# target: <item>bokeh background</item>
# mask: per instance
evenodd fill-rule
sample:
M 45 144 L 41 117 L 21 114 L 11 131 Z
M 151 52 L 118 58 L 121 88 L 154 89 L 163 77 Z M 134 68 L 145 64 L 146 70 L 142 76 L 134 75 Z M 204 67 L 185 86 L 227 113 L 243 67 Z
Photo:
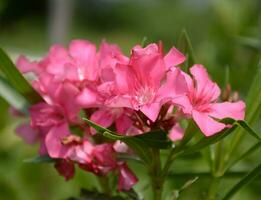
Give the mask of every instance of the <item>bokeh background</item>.
M 162 40 L 166 50 L 176 44 L 181 30 L 186 29 L 189 35 L 198 61 L 206 66 L 215 80 L 224 88 L 225 72 L 229 66 L 230 72 L 230 82 L 234 90 L 239 91 L 242 99 L 246 95 L 253 77 L 256 72 L 258 62 L 261 57 L 261 0 L 255 0 L 48 0 L 0 0 L 0 44 L 9 54 L 15 60 L 19 54 L 25 54 L 31 58 L 38 58 L 44 55 L 50 45 L 56 42 L 67 45 L 70 40 L 77 38 L 87 39 L 97 44 L 104 38 L 109 42 L 119 44 L 124 52 L 128 55 L 131 47 L 141 42 L 143 37 L 147 37 L 149 42 L 155 42 Z M 22 161 L 37 154 L 37 146 L 28 146 L 15 134 L 14 129 L 21 120 L 13 117 L 9 114 L 7 103 L 0 96 L 0 199 L 21 200 L 50 200 L 63 199 L 78 194 L 81 187 L 90 188 L 97 184 L 95 178 L 90 174 L 78 170 L 74 180 L 66 182 L 56 172 L 50 164 L 39 165 L 27 164 Z M 189 158 L 177 161 L 175 171 L 207 171 L 208 168 L 205 161 L 199 157 L 198 159 Z M 261 200 L 261 178 L 257 180 L 237 194 L 233 200 Z M 200 177 L 196 184 L 192 185 L 180 199 L 200 199 L 199 191 L 204 192 L 208 186 L 208 178 Z M 260 156 L 261 150 L 242 162 L 235 170 L 240 171 L 254 167 L 257 162 L 261 160 Z M 226 179 L 220 190 L 225 191 L 239 180 L 235 177 Z M 169 186 L 177 186 L 184 183 L 185 179 L 174 179 L 170 178 Z M 138 174 L 145 177 L 144 171 L 134 164 L 132 165 Z M 139 190 L 146 190 L 146 184 L 142 181 L 135 189 Z M 260 130 L 260 121 L 255 124 L 255 130 Z M 245 146 L 254 141 L 246 138 Z

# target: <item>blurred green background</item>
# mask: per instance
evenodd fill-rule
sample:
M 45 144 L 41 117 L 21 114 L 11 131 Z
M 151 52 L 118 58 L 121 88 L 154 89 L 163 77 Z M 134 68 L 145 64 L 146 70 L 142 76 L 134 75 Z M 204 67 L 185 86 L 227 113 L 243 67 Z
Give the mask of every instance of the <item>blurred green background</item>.
M 181 30 L 186 29 L 190 37 L 198 61 L 206 66 L 215 80 L 224 88 L 226 67 L 230 67 L 230 79 L 233 89 L 240 92 L 240 96 L 244 99 L 257 68 L 258 61 L 261 57 L 261 0 L 255 0 L 48 0 L 0 0 L 0 44 L 9 54 L 15 60 L 19 54 L 25 54 L 32 58 L 37 58 L 44 55 L 52 43 L 57 42 L 67 45 L 70 40 L 77 38 L 87 39 L 97 44 L 105 37 L 108 42 L 119 44 L 125 53 L 129 55 L 129 49 L 134 45 L 141 42 L 144 36 L 148 37 L 149 42 L 163 41 L 165 50 L 176 44 Z M 0 97 L 0 199 L 21 200 L 46 200 L 61 199 L 78 194 L 81 187 L 90 188 L 97 184 L 95 178 L 90 174 L 77 170 L 76 177 L 73 181 L 65 182 L 49 164 L 40 165 L 26 164 L 22 161 L 37 154 L 37 147 L 28 146 L 19 138 L 15 135 L 14 130 L 17 124 L 24 120 L 10 116 L 7 103 Z M 200 157 L 196 159 L 191 158 L 178 160 L 174 172 L 191 171 L 208 171 L 207 163 Z M 261 200 L 261 178 L 245 188 L 232 199 L 236 200 Z M 200 177 L 198 181 L 182 194 L 181 199 L 200 199 L 200 194 L 208 188 L 208 178 Z M 260 155 L 261 151 L 258 151 L 239 165 L 235 170 L 240 171 L 254 167 L 257 162 L 261 160 Z M 223 193 L 237 182 L 237 178 L 226 179 L 219 190 Z M 170 177 L 168 187 L 172 186 L 177 187 L 183 184 L 187 179 L 174 179 Z M 132 163 L 133 168 L 142 178 L 146 176 L 145 171 Z M 146 190 L 146 184 L 143 180 L 136 186 L 137 191 Z M 253 140 L 246 138 L 243 145 L 253 144 Z M 255 130 L 261 130 L 260 120 L 255 126 Z

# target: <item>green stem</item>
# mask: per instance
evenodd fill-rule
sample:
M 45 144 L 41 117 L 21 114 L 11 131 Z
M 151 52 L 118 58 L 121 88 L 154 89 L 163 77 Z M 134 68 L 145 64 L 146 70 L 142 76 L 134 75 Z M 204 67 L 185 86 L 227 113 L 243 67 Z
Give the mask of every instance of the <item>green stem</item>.
M 213 177 L 211 181 L 209 189 L 207 195 L 206 200 L 216 200 L 217 194 L 219 188 L 220 180 L 222 180 L 218 177 Z
M 156 200 L 161 200 L 162 198 L 162 191 L 163 187 L 164 179 L 161 175 L 161 166 L 160 155 L 160 151 L 156 149 L 153 149 L 154 156 L 153 158 L 152 165 L 150 170 L 151 182 L 153 194 L 153 199 Z
M 111 196 L 111 192 L 112 192 L 110 188 L 109 183 L 108 177 L 98 177 L 98 179 L 101 189 L 102 192 L 110 196 Z

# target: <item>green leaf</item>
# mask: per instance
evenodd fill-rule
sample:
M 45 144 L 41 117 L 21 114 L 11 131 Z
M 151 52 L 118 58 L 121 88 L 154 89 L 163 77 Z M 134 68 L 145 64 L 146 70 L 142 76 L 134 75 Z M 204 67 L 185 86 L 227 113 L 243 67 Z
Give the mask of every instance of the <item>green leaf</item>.
M 133 161 L 142 163 L 142 161 L 138 156 L 127 154 L 129 153 L 117 153 L 117 157 L 119 160 L 126 161 Z
M 123 191 L 123 193 L 125 193 L 130 199 L 135 200 L 141 200 L 142 198 L 141 199 L 139 195 L 132 187 L 131 189 L 127 191 Z
M 145 35 L 142 39 L 141 44 L 142 49 L 143 48 L 146 47 L 147 41 L 148 43 L 148 39 Z
M 228 200 L 232 198 L 241 188 L 245 186 L 251 182 L 258 176 L 261 174 L 261 163 L 251 171 L 236 184 L 223 198 L 222 200 Z
M 50 157 L 46 155 L 47 156 L 35 156 L 37 157 L 27 159 L 22 162 L 29 163 L 39 164 L 42 163 L 52 163 L 56 161 L 56 159 Z
M 153 148 L 163 149 L 167 149 L 171 147 L 172 143 L 172 142 L 168 140 L 166 131 L 160 130 L 155 130 L 153 131 L 147 132 L 140 135 L 132 136 L 142 140 L 149 146 Z
M 98 132 L 101 133 L 108 132 L 112 132 L 110 130 L 103 127 L 97 124 L 86 118 L 81 118 L 85 121 L 93 128 Z
M 43 100 L 41 96 L 36 92 L 26 80 L 19 71 L 8 56 L 4 51 L 4 50 L 0 48 L 0 69 L 13 87 L 23 96 L 31 103 L 33 104 Z
M 224 130 L 220 132 L 215 134 L 215 135 L 209 137 L 205 137 L 203 138 L 195 144 L 184 149 L 181 153 L 181 155 L 184 155 L 194 153 L 201 150 L 206 147 L 215 143 L 226 137 L 234 131 L 237 126 L 238 125 L 233 125 L 232 127 L 228 129 L 224 129 Z
M 246 101 L 246 121 L 251 125 L 253 124 L 260 115 L 261 113 L 261 61 L 260 59 L 258 66 L 256 74 L 251 84 L 251 86 L 248 93 Z
M 239 162 L 245 158 L 246 158 L 257 150 L 261 147 L 261 142 L 259 142 L 257 143 L 248 149 L 247 151 L 237 158 L 233 160 L 231 160 L 231 161 L 226 168 L 226 170 L 230 169 L 231 167 L 235 165 Z
M 103 136 L 113 140 L 119 140 L 125 143 L 136 152 L 145 163 L 150 163 L 151 161 L 151 157 L 152 155 L 148 145 L 142 140 L 134 136 L 126 136 L 120 135 L 111 131 L 110 130 L 100 126 L 97 124 L 86 118 L 83 118 L 84 122 L 85 121 L 98 132 L 103 134 Z
M 168 174 L 167 179 L 173 180 L 174 179 L 185 179 L 183 180 L 189 179 L 195 177 L 199 177 L 201 179 L 210 179 L 211 177 L 211 175 L 209 171 L 201 172 L 172 172 Z M 245 171 L 228 171 L 222 176 L 223 178 L 232 179 L 236 179 L 241 178 L 248 173 Z M 259 175 L 256 180 L 261 180 L 261 175 Z
M 81 189 L 81 192 L 80 197 L 75 197 L 69 199 L 73 199 L 88 200 L 124 200 L 124 198 L 120 196 L 111 196 L 107 194 L 101 193 L 97 191 L 92 191 L 84 189 Z
M 71 133 L 73 133 L 75 135 L 82 137 L 83 135 L 83 130 L 77 125 L 70 125 L 69 128 Z
M 113 140 L 119 140 L 125 143 L 137 153 L 145 162 L 146 163 L 150 163 L 151 161 L 151 157 L 152 155 L 148 145 L 142 140 L 135 137 L 128 137 L 115 134 L 114 134 L 110 132 L 105 131 L 103 134 L 104 136 Z
M 97 124 L 86 118 L 83 118 L 83 120 L 87 121 L 87 123 L 97 131 L 101 133 L 106 137 L 115 140 L 122 140 L 120 141 L 126 140 L 124 141 L 135 138 L 143 141 L 148 146 L 154 148 L 165 149 L 170 148 L 172 143 L 168 140 L 166 131 L 160 130 L 156 130 L 148 132 L 138 135 L 132 136 L 128 136 L 120 135 L 110 130 L 100 126 Z
M 0 96 L 4 99 L 12 106 L 18 110 L 25 114 L 28 114 L 28 110 L 27 109 L 29 105 L 29 104 L 23 96 L 21 95 L 13 88 L 11 86 L 4 78 L 0 76 Z
M 253 49 L 261 51 L 261 40 L 257 38 L 246 37 L 238 36 L 237 35 L 236 40 L 237 42 L 242 45 L 248 47 L 253 48 Z
M 258 140 L 261 141 L 261 137 L 247 124 L 248 123 L 242 120 L 239 120 L 235 122 L 246 131 L 252 136 Z
M 181 33 L 178 40 L 177 44 L 177 48 L 183 53 L 187 56 L 186 64 L 185 64 L 187 68 L 191 67 L 192 65 L 196 63 L 196 59 L 192 45 L 188 35 L 185 29 L 184 28 Z

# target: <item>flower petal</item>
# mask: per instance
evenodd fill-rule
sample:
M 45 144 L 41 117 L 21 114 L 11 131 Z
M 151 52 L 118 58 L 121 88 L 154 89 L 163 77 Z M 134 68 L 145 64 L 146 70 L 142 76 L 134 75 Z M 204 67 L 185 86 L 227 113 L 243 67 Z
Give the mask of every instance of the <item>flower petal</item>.
M 119 191 L 126 190 L 130 190 L 133 186 L 134 185 L 138 182 L 138 180 L 134 173 L 130 170 L 126 164 L 124 163 L 119 166 L 119 172 L 118 189 Z
M 62 124 L 57 126 L 52 127 L 48 133 L 47 134 L 45 139 L 45 143 L 49 156 L 53 158 L 66 158 L 70 150 L 70 146 L 62 144 L 62 139 L 69 135 L 70 135 L 69 128 L 68 130 L 68 125 L 65 123 Z
M 212 116 L 212 117 L 220 119 L 227 118 L 232 118 L 236 120 L 243 120 L 245 115 L 245 103 L 242 101 L 237 101 L 239 102 L 230 103 L 232 102 L 215 103 L 211 105 L 211 109 L 212 109 L 211 113 L 208 114 Z
M 176 68 L 174 70 L 167 73 L 167 77 L 166 81 L 160 88 L 157 95 L 162 98 L 170 98 L 172 99 L 177 97 L 181 95 L 185 95 L 185 92 L 186 94 L 188 90 L 186 82 L 184 77 L 182 74 L 180 69 Z
M 203 66 L 199 64 L 194 64 L 190 69 L 190 71 L 196 81 L 196 98 L 206 101 L 215 101 L 220 95 L 220 89 L 217 84 L 212 81 L 209 77 L 207 71 Z
M 186 58 L 179 50 L 174 47 L 173 46 L 167 54 L 166 54 L 164 58 L 165 64 L 167 68 L 168 69 L 169 69 L 174 66 L 176 66 L 184 62 Z
M 211 118 L 207 113 L 203 113 L 193 110 L 192 115 L 193 118 L 196 123 L 199 127 L 202 132 L 205 136 L 209 136 L 213 135 L 218 132 L 225 128 L 225 124 L 220 123 Z
M 145 105 L 140 108 L 141 112 L 143 112 L 148 118 L 154 122 L 154 120 L 155 122 L 157 118 L 160 111 L 161 106 L 160 103 L 153 103 L 151 104 Z
M 86 87 L 76 98 L 76 100 L 77 104 L 84 108 L 95 107 L 99 104 L 99 98 L 98 93 Z
M 171 129 L 169 134 L 168 136 L 170 139 L 171 140 L 175 142 L 175 141 L 180 140 L 182 139 L 184 135 L 184 131 L 180 126 L 178 123 L 174 125 L 172 129 Z

